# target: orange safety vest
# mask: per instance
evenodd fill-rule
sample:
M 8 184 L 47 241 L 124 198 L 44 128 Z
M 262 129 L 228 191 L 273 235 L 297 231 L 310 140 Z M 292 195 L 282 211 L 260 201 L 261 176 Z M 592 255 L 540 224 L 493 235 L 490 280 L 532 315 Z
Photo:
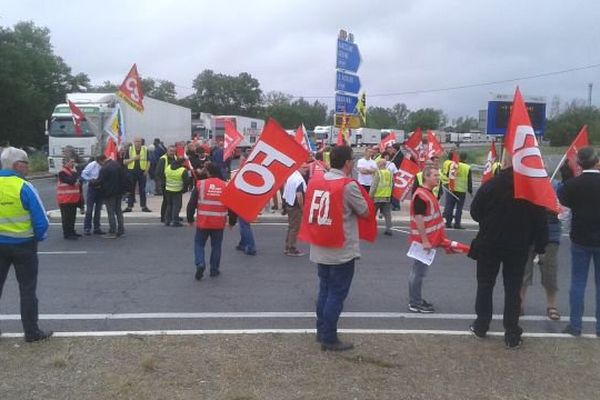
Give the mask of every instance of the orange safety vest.
M 73 185 L 62 182 L 58 178 L 57 183 L 57 202 L 59 205 L 64 204 L 75 204 L 79 203 L 81 199 L 80 192 L 80 188 L 78 184 L 73 184 Z M 74 173 L 69 169 L 65 167 L 62 171 L 71 177 Z
M 433 247 L 439 246 L 443 241 L 445 237 L 445 232 L 444 228 L 445 224 L 443 219 L 438 201 L 431 191 L 420 186 L 414 193 L 412 198 L 413 202 L 417 196 L 426 203 L 426 213 L 423 217 L 427 238 Z M 411 203 L 410 212 L 410 229 L 409 242 L 422 242 L 421 237 L 418 231 L 415 219 L 414 209 Z
M 228 215 L 227 209 L 220 199 L 227 184 L 222 180 L 215 177 L 197 181 L 196 186 L 198 194 L 197 211 L 197 217 L 196 224 L 198 229 L 224 229 L 226 224 L 227 215 Z

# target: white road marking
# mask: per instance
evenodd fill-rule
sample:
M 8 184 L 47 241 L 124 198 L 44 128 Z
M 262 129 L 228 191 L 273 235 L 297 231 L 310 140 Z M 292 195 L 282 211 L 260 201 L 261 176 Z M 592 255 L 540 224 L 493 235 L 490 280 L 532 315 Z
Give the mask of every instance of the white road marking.
M 122 320 L 145 319 L 261 319 L 274 319 L 287 318 L 292 319 L 315 318 L 315 312 L 206 312 L 190 313 L 175 312 L 171 313 L 105 313 L 83 314 L 43 314 L 39 315 L 39 320 Z M 428 314 L 385 312 L 343 312 L 340 318 L 373 319 L 377 318 L 384 319 L 419 319 L 442 320 L 472 320 L 477 316 L 473 314 L 449 314 L 438 313 Z M 549 321 L 547 316 L 535 315 L 528 315 L 519 318 L 523 321 Z M 0 321 L 20 320 L 20 314 L 0 314 Z M 595 318 L 584 316 L 583 322 L 595 322 Z M 499 314 L 493 314 L 493 320 L 502 320 L 503 316 Z
M 88 254 L 88 251 L 38 251 L 38 255 L 83 255 Z
M 137 331 L 100 331 L 78 332 L 55 332 L 53 337 L 62 338 L 97 337 L 151 336 L 185 336 L 208 335 L 250 335 L 274 333 L 277 334 L 314 334 L 316 329 L 230 329 L 228 330 L 159 330 Z M 450 336 L 469 336 L 473 334 L 468 331 L 436 330 L 405 330 L 383 329 L 341 329 L 337 331 L 346 334 L 375 334 L 398 335 L 427 335 Z M 539 338 L 574 339 L 576 338 L 568 334 L 556 333 L 524 333 L 522 337 Z M 0 337 L 9 338 L 20 338 L 24 335 L 20 333 L 3 333 Z M 588 334 L 583 334 L 579 338 L 596 339 L 596 335 Z M 504 332 L 488 332 L 488 336 L 503 336 Z

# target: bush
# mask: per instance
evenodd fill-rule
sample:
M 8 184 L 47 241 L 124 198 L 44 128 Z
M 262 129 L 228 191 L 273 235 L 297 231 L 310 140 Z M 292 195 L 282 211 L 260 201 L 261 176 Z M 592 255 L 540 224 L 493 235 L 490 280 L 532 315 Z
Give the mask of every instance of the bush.
M 48 171 L 48 166 L 47 157 L 45 153 L 41 152 L 36 152 L 29 155 L 29 172 L 44 172 Z

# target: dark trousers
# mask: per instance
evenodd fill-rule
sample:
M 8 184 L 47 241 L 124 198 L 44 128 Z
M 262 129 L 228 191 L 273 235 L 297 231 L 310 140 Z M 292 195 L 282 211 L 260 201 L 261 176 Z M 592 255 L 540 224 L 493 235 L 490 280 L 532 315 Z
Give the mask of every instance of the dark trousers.
M 131 183 L 131 190 L 129 194 L 128 201 L 128 208 L 132 208 L 135 201 L 136 183 L 138 187 L 138 191 L 140 199 L 140 207 L 146 207 L 146 176 L 143 170 L 137 169 L 133 169 L 131 170 L 127 170 L 128 172 L 129 179 Z
M 61 214 L 61 218 L 63 233 L 64 238 L 70 237 L 75 235 L 75 225 L 77 209 L 79 205 L 78 203 L 73 203 L 71 204 L 60 204 L 59 206 Z
M 107 209 L 107 214 L 109 225 L 109 233 L 116 234 L 124 234 L 124 226 L 123 215 L 121 207 L 122 196 L 118 195 L 114 195 L 116 196 L 111 196 L 104 199 L 104 203 Z
M 451 225 L 454 217 L 454 225 L 460 226 L 461 224 L 462 212 L 466 197 L 466 193 L 456 192 L 450 192 L 459 198 L 457 199 L 449 193 L 446 193 L 446 197 L 444 213 L 444 217 L 447 225 Z M 456 212 L 453 211 L 456 207 Z
M 86 210 L 84 222 L 84 232 L 91 232 L 92 228 L 92 215 L 93 217 L 93 231 L 100 231 L 100 223 L 102 204 L 103 204 L 101 198 L 99 191 L 89 184 L 88 185 L 86 203 Z
M 522 284 L 525 266 L 528 256 L 528 248 L 505 250 L 486 249 L 482 251 L 477 262 L 477 290 L 475 307 L 477 318 L 473 324 L 475 329 L 479 333 L 484 333 L 488 331 L 493 311 L 493 291 L 501 263 L 505 295 L 503 321 L 505 332 L 505 340 L 513 343 L 520 338 L 522 330 L 519 326 L 519 319 L 521 303 L 520 292 Z
M 210 265 L 210 270 L 214 272 L 219 271 L 223 236 L 224 229 L 198 229 L 196 230 L 194 246 L 195 252 L 195 264 L 198 269 L 205 269 L 205 245 L 209 238 L 211 242 L 211 251 L 209 263 Z
M 344 301 L 348 294 L 354 273 L 355 265 L 354 259 L 343 264 L 337 265 L 332 265 L 318 264 L 319 290 L 316 307 L 317 322 L 316 323 L 317 333 L 322 343 L 331 344 L 337 342 L 337 324 L 343 308 Z
M 166 201 L 166 209 L 164 219 L 164 223 L 168 224 L 172 223 L 179 224 L 179 215 L 182 205 L 182 192 L 173 192 L 165 191 L 164 194 Z
M 25 335 L 34 335 L 38 330 L 38 301 L 36 294 L 38 268 L 37 241 L 32 241 L 19 244 L 0 244 L 0 296 L 1 298 L 3 288 L 10 266 L 14 265 L 16 278 L 19 286 L 21 319 Z
M 166 189 L 164 183 L 164 181 L 161 187 L 162 198 L 161 205 L 161 222 L 165 222 L 165 216 L 167 208 L 167 204 Z

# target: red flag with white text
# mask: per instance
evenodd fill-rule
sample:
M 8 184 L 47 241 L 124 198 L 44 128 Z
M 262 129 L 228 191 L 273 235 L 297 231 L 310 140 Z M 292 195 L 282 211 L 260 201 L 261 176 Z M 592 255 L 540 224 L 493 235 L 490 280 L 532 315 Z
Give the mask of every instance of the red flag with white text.
M 411 160 L 417 164 L 421 168 L 424 161 L 423 153 L 422 134 L 421 128 L 416 128 L 414 132 L 404 144 L 406 149 L 410 155 Z
M 139 112 L 143 112 L 144 110 L 143 100 L 144 96 L 140 77 L 138 73 L 136 64 L 134 63 L 126 77 L 116 93 L 123 100 L 130 106 Z
M 223 193 L 221 200 L 229 208 L 246 221 L 253 221 L 264 206 L 284 183 L 288 177 L 308 159 L 308 152 L 273 119 L 269 119 L 266 124 L 262 133 L 246 159 L 229 182 Z
M 444 151 L 441 145 L 437 139 L 434 133 L 430 130 L 428 130 L 427 135 L 428 149 L 427 154 L 427 158 L 425 159 L 429 160 L 433 157 L 440 157 L 443 153 Z
M 224 120 L 224 128 L 225 132 L 224 137 L 224 146 L 223 159 L 224 161 L 230 158 L 233 154 L 238 144 L 243 140 L 243 136 L 239 133 L 233 124 L 230 120 Z
M 74 123 L 76 135 L 80 136 L 82 135 L 81 122 L 86 120 L 86 118 L 84 114 L 74 103 L 69 100 L 68 99 L 68 104 L 71 111 L 72 117 Z
M 584 125 L 578 134 L 569 147 L 566 153 L 566 159 L 570 168 L 573 172 L 576 177 L 582 173 L 582 168 L 577 163 L 577 153 L 581 148 L 589 145 L 589 139 L 588 134 L 587 125 Z
M 557 197 L 553 189 L 542 159 L 537 140 L 523 98 L 517 86 L 512 106 L 504 145 L 507 151 L 511 155 L 514 178 L 514 196 L 518 199 L 523 199 L 557 213 L 559 212 L 559 205 Z
M 380 152 L 383 153 L 387 147 L 392 146 L 395 142 L 396 144 L 396 136 L 395 132 L 392 131 L 384 138 L 380 140 L 379 146 Z
M 459 155 L 457 151 L 454 151 L 452 154 L 451 161 L 448 172 L 448 189 L 452 191 L 454 191 L 456 186 L 456 181 L 458 169 L 459 162 L 460 160 Z
M 409 159 L 408 158 L 404 158 L 399 167 L 398 172 L 394 174 L 394 182 L 392 196 L 399 201 L 403 200 L 405 196 L 409 193 L 419 169 L 418 165 Z
M 493 176 L 493 172 L 492 169 L 493 165 L 497 160 L 497 155 L 495 146 L 494 142 L 491 142 L 483 172 L 482 177 L 481 183 L 483 184 L 490 180 Z

